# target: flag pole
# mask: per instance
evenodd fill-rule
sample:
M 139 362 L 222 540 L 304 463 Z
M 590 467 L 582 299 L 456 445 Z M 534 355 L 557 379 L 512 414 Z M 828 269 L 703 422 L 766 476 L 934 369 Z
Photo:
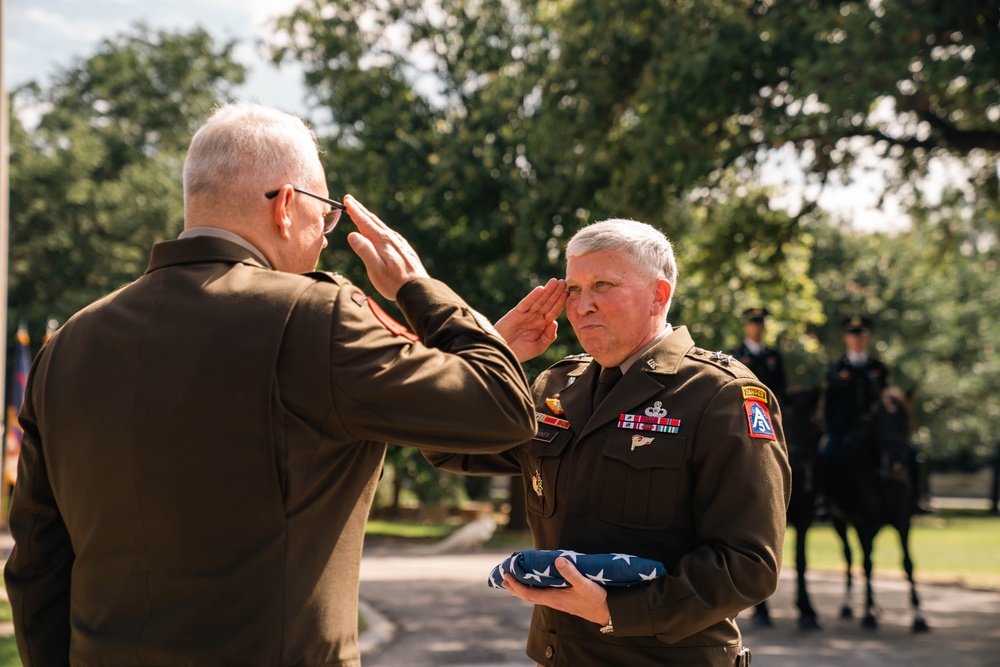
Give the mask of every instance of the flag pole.
M 0 344 L 0 405 L 5 410 L 7 327 L 8 256 L 9 172 L 9 106 L 5 75 L 5 47 L 7 43 L 5 29 L 5 0 L 0 0 L 0 334 L 3 338 L 3 344 Z M 9 489 L 5 480 L 0 483 L 0 528 L 6 529 L 8 524 L 8 503 Z M 1 437 L 5 443 L 7 437 Z M 6 436 L 1 431 L 0 436 Z

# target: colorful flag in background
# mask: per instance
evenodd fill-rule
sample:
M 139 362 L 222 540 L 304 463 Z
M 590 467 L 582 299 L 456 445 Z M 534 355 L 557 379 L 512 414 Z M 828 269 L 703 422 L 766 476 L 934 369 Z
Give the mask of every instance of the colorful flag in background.
M 31 363 L 30 340 L 26 326 L 21 322 L 16 335 L 17 340 L 13 357 L 12 385 L 9 394 L 7 410 L 7 423 L 4 453 L 3 470 L 4 480 L 11 485 L 15 484 L 17 476 L 17 469 L 21 443 L 22 432 L 17 416 L 24 398 L 26 385 Z

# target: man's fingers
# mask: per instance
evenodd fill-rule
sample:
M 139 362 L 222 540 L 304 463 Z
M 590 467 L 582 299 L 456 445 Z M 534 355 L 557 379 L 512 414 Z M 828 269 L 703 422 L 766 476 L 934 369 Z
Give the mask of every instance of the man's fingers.
M 355 225 L 361 233 L 367 236 L 388 230 L 388 226 L 351 195 L 344 196 L 344 203 L 348 213 Z
M 354 251 L 361 259 L 370 273 L 372 267 L 377 265 L 381 260 L 374 246 L 370 240 L 358 232 L 351 232 L 347 238 L 349 244 Z
M 586 579 L 566 557 L 558 557 L 555 562 L 556 567 L 560 574 L 569 582 L 571 586 L 578 587 L 587 583 L 591 580 Z
M 542 335 L 541 339 L 550 345 L 557 337 L 558 323 L 553 320 L 546 327 Z

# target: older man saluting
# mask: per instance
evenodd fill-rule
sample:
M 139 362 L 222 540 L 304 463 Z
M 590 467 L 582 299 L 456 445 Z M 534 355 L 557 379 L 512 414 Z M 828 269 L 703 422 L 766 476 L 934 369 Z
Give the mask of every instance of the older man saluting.
M 423 452 L 438 467 L 459 473 L 524 476 L 529 520 L 536 548 L 639 556 L 665 563 L 667 575 L 627 588 L 607 589 L 580 573 L 566 557 L 555 562 L 571 588 L 533 588 L 506 576 L 504 585 L 513 594 L 535 605 L 527 646 L 527 656 L 546 666 L 746 665 L 750 659 L 734 619 L 738 612 L 767 598 L 775 590 L 780 566 L 790 475 L 775 395 L 732 357 L 696 348 L 686 328 L 670 326 L 666 318 L 678 275 L 671 243 L 647 223 L 611 219 L 585 227 L 568 243 L 566 278 L 537 288 L 496 325 L 521 362 L 539 354 L 555 339 L 556 319 L 563 307 L 586 354 L 567 357 L 541 374 L 533 385 L 538 430 L 533 440 L 494 456 Z

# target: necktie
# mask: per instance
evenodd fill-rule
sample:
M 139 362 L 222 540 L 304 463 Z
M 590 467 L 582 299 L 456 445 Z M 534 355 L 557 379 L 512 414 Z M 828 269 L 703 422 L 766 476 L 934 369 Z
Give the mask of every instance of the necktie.
M 599 405 L 610 392 L 613 387 L 622 376 L 622 372 L 618 366 L 615 366 L 602 369 L 596 389 L 593 398 L 592 410 L 596 410 Z

